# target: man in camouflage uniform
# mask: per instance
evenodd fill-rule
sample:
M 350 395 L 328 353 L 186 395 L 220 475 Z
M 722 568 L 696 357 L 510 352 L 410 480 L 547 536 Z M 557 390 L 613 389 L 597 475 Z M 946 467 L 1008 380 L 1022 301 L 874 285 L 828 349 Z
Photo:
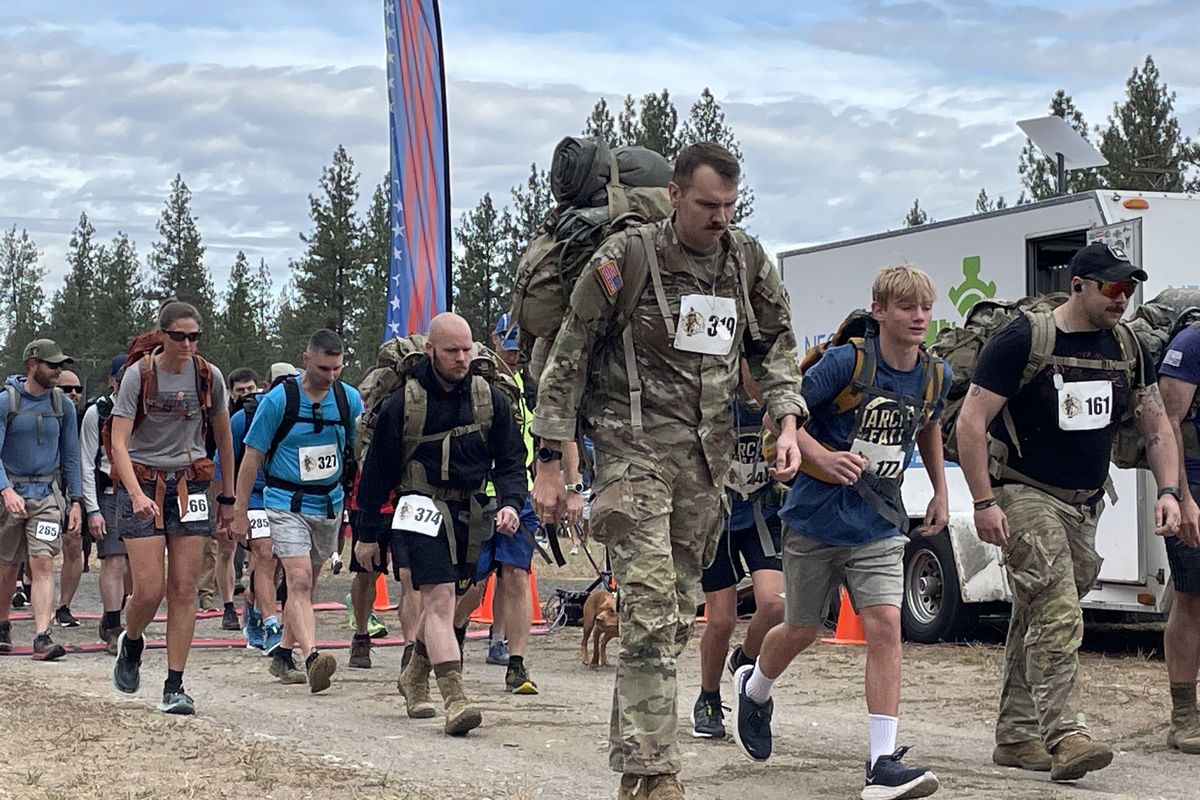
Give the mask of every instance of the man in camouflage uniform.
M 1158 535 L 1174 535 L 1180 526 L 1178 453 L 1150 358 L 1120 319 L 1145 272 L 1133 265 L 1121 249 L 1096 242 L 1078 251 L 1070 261 L 1071 298 L 1053 311 L 1023 314 L 991 338 L 979 356 L 957 425 L 960 462 L 974 500 L 976 533 L 982 541 L 1001 547 L 1013 598 L 993 761 L 1000 765 L 1051 773 L 1052 781 L 1073 781 L 1112 762 L 1112 748 L 1090 736 L 1084 717 L 1072 701 L 1084 628 L 1079 601 L 1094 585 L 1103 562 L 1095 549 L 1096 526 L 1102 509 L 1113 437 L 1126 414 L 1133 411 L 1146 444 L 1147 458 L 1159 486 L 1155 515 Z
M 533 507 L 544 522 L 556 522 L 565 510 L 566 496 L 561 469 L 561 444 L 575 439 L 579 422 L 595 444 L 596 468 L 591 524 L 596 539 L 608 547 L 619 590 L 621 642 L 610 731 L 610 767 L 622 774 L 619 799 L 674 800 L 683 796 L 678 780 L 676 659 L 688 640 L 694 619 L 701 568 L 714 557 L 722 519 L 722 480 L 729 468 L 734 445 L 730 402 L 739 381 L 739 359 L 744 352 L 762 388 L 770 415 L 782 425 L 775 476 L 787 481 L 800 466 L 795 427 L 806 419 L 787 295 L 779 276 L 757 241 L 729 227 L 740 178 L 738 161 L 716 144 L 700 143 L 680 152 L 669 189 L 674 211 L 671 219 L 617 233 L 599 247 L 573 291 L 569 312 L 551 350 L 539 393 L 532 431 L 540 438 Z

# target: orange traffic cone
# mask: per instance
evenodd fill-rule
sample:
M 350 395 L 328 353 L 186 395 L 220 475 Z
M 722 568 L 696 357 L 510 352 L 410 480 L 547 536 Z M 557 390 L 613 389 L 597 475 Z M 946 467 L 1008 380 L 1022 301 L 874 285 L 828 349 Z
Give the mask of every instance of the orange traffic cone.
M 496 576 L 494 572 L 489 576 L 482 601 L 469 618 L 471 622 L 490 625 L 494 622 L 493 609 Z M 530 574 L 530 594 L 532 606 L 531 623 L 536 624 L 547 624 L 541 609 L 540 597 L 538 593 L 535 572 L 531 565 Z
M 839 614 L 833 638 L 824 638 L 820 641 L 829 644 L 852 644 L 861 645 L 866 644 L 865 635 L 860 617 L 854 609 L 846 589 L 842 586 Z
M 545 625 L 546 621 L 542 613 L 541 604 L 538 592 L 535 572 L 531 563 L 530 572 L 530 593 L 532 608 L 532 614 L 531 623 L 537 625 Z
M 391 606 L 387 588 L 386 575 L 381 572 L 377 578 L 375 590 L 375 597 L 373 607 L 375 611 L 388 610 Z

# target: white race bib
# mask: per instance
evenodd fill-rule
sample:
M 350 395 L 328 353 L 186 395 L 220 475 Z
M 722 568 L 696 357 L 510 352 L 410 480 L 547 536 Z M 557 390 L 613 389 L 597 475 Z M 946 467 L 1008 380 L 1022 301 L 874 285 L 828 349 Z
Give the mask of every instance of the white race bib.
M 58 539 L 60 532 L 60 523 L 38 520 L 35 524 L 34 536 L 37 540 L 47 542 L 52 542 Z
M 1065 431 L 1081 431 L 1103 429 L 1111 423 L 1113 406 L 1111 381 L 1103 380 L 1083 381 L 1064 383 L 1060 374 L 1056 375 L 1053 380 L 1057 391 L 1059 428 Z
M 905 451 L 902 445 L 889 445 L 867 442 L 861 439 L 855 439 L 850 448 L 850 452 L 856 453 L 865 457 L 868 463 L 864 471 L 871 473 L 880 478 L 891 479 L 899 478 L 903 471 Z
M 249 528 L 249 537 L 251 540 L 264 538 L 269 538 L 271 534 L 268 518 L 265 510 L 248 510 Z
M 181 518 L 181 522 L 187 523 L 194 522 L 203 522 L 208 520 L 209 516 L 209 510 L 208 497 L 205 493 L 188 494 L 185 501 L 185 512 Z
M 769 465 L 762 456 L 762 439 L 758 432 L 740 436 L 736 442 L 737 454 L 731 465 L 727 486 L 744 498 L 749 497 L 769 483 Z
M 694 294 L 683 296 L 680 301 L 680 314 L 673 347 L 679 350 L 709 355 L 726 355 L 732 350 L 734 335 L 738 326 L 737 305 L 733 298 Z
M 309 482 L 324 481 L 337 475 L 339 471 L 338 454 L 337 445 L 333 444 L 298 448 L 298 453 L 300 478 L 302 482 Z
M 438 535 L 442 527 L 443 517 L 431 498 L 421 495 L 407 495 L 397 499 L 395 511 L 393 515 L 392 529 L 413 532 L 421 535 L 433 537 Z

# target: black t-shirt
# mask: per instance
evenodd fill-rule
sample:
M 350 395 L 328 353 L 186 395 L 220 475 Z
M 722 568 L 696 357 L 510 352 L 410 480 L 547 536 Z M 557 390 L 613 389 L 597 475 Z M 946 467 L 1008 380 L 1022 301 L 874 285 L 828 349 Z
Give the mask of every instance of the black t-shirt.
M 1029 319 L 1022 315 L 990 339 L 981 353 L 973 375 L 973 383 L 1009 399 L 1007 405 L 1018 435 L 1021 455 L 1012 445 L 1002 414 L 997 415 L 989 430 L 991 435 L 1009 446 L 1008 466 L 1033 479 L 1054 486 L 1070 490 L 1100 489 L 1108 477 L 1111 443 L 1119 424 L 1133 401 L 1133 393 L 1123 370 L 1108 371 L 1048 365 L 1018 392 L 1020 380 L 1029 356 L 1032 334 Z M 1107 426 L 1091 430 L 1064 431 L 1059 427 L 1058 394 L 1054 380 L 1055 369 L 1061 369 L 1063 382 L 1109 380 L 1112 384 L 1111 422 Z M 1112 330 L 1067 333 L 1058 328 L 1053 355 L 1089 359 L 1122 359 L 1121 347 Z M 1142 383 L 1147 386 L 1156 382 L 1152 361 L 1143 348 L 1141 356 Z

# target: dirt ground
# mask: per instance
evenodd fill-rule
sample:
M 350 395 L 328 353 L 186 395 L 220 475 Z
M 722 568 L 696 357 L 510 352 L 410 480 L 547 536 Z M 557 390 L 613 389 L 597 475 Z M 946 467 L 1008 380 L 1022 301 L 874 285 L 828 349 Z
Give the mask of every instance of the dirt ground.
M 447 739 L 438 720 L 408 720 L 395 688 L 400 648 L 376 648 L 374 670 L 350 670 L 342 649 L 332 690 L 312 696 L 306 687 L 281 686 L 267 674 L 268 659 L 244 649 L 195 650 L 188 664 L 185 682 L 199 709 L 195 718 L 171 718 L 154 711 L 165 666 L 163 650 L 146 651 L 142 691 L 134 697 L 117 694 L 110 682 L 111 659 L 105 654 L 74 654 L 52 665 L 17 656 L 0 657 L 0 798 L 26 800 L 219 798 L 223 800 L 330 797 L 381 800 L 548 798 L 579 800 L 616 797 L 616 776 L 607 770 L 607 732 L 613 669 L 589 670 L 577 663 L 580 629 L 569 628 L 533 638 L 527 660 L 542 694 L 523 698 L 503 692 L 503 668 L 485 665 L 486 641 L 469 641 L 466 653 L 466 686 L 483 708 L 484 726 L 464 739 Z M 914 746 L 907 760 L 933 767 L 943 783 L 938 797 L 1049 798 L 1195 798 L 1200 780 L 1200 758 L 1167 750 L 1165 736 L 1169 700 L 1159 632 L 1143 630 L 1108 630 L 1089 636 L 1081 670 L 1082 702 L 1095 732 L 1119 751 L 1112 766 L 1073 785 L 1051 785 L 1046 775 L 999 768 L 989 762 L 1003 635 L 998 626 L 983 628 L 981 644 L 906 647 L 900 743 Z M 767 764 L 753 764 L 729 741 L 692 739 L 686 719 L 698 687 L 697 638 L 680 661 L 683 774 L 689 800 L 775 800 L 858 796 L 865 757 L 865 710 L 861 696 L 864 648 L 821 644 L 800 658 L 776 686 L 775 755 Z M 591 568 L 577 559 L 566 572 L 543 571 L 539 585 L 543 601 L 556 585 L 579 586 Z M 320 639 L 348 639 L 344 612 L 319 612 Z M 95 572 L 85 576 L 75 611 L 96 611 Z M 76 630 L 55 629 L 55 639 L 67 643 L 94 642 L 94 621 Z M 338 601 L 349 588 L 346 573 L 325 580 L 320 599 Z M 212 619 L 198 622 L 197 637 L 231 637 Z M 32 639 L 32 622 L 15 622 L 13 633 L 18 646 Z M 149 638 L 161 638 L 163 625 L 154 625 Z

